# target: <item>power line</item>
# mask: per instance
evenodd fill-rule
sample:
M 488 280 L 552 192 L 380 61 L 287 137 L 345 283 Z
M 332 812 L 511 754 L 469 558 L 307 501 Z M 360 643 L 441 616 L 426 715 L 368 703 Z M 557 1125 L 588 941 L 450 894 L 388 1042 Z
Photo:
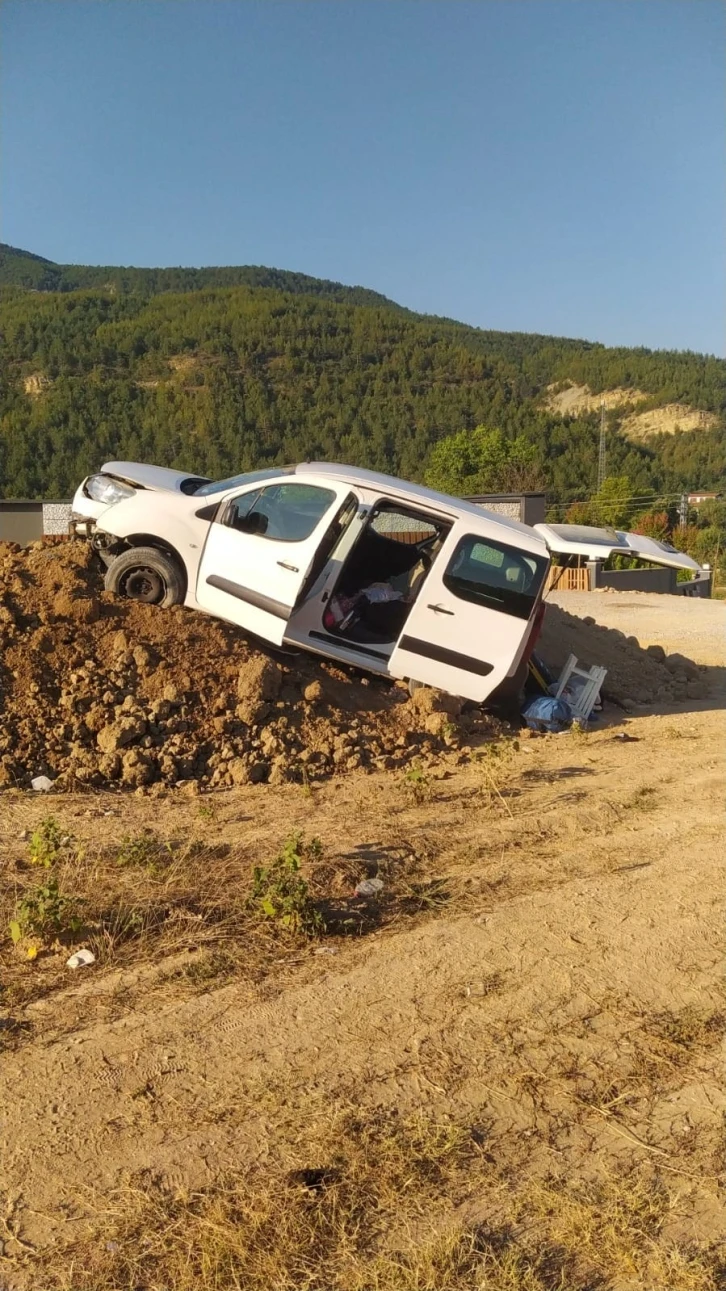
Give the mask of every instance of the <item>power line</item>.
M 651 489 L 648 489 L 638 493 L 623 495 L 626 499 L 638 499 L 642 498 L 649 500 L 655 497 L 663 498 L 667 497 L 680 498 L 683 494 L 683 489 L 675 489 L 671 491 L 663 490 L 659 492 Z M 574 500 L 581 501 L 589 501 L 597 496 L 597 491 L 593 490 L 584 495 L 579 495 L 575 498 L 567 497 L 563 495 L 559 495 L 559 500 L 568 501 Z
M 659 494 L 654 496 L 650 494 L 630 495 L 599 498 L 596 493 L 576 498 L 548 498 L 548 506 L 569 506 L 577 504 L 588 504 L 606 506 L 623 503 L 635 504 L 639 503 L 650 506 L 658 504 L 679 503 L 684 495 L 680 492 L 669 494 Z
M 591 510 L 594 519 L 605 519 L 615 510 L 626 505 L 630 511 L 647 510 L 671 510 L 678 506 L 678 524 L 687 525 L 689 509 L 687 494 L 679 494 L 652 496 L 635 496 L 609 499 L 593 496 L 589 498 L 564 500 L 559 502 L 548 502 L 546 510 L 546 519 L 556 523 L 560 515 L 574 506 L 586 506 Z

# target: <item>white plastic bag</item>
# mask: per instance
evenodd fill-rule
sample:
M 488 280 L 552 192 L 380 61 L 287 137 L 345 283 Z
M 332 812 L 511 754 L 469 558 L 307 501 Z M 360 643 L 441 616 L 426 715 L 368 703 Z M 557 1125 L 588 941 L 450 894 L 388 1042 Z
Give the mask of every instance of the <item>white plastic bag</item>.
M 76 969 L 85 966 L 89 966 L 95 963 L 95 957 L 91 951 L 84 948 L 70 956 L 66 962 L 66 966 L 72 969 Z

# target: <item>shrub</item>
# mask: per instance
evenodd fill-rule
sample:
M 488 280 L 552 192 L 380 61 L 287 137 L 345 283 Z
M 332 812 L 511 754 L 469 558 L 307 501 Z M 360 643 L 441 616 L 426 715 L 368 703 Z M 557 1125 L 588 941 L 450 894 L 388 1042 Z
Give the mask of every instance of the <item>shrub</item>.
M 300 872 L 303 861 L 318 859 L 322 853 L 322 845 L 317 837 L 306 843 L 301 832 L 296 832 L 287 839 L 277 856 L 269 866 L 254 866 L 251 904 L 265 919 L 270 919 L 291 932 L 314 936 L 324 930 L 324 922 L 309 895 L 309 885 Z
M 44 819 L 32 835 L 28 848 L 28 856 L 31 864 L 40 865 L 49 869 L 61 851 L 66 839 L 60 826 L 53 816 L 49 816 Z
M 28 936 L 35 936 L 46 942 L 54 940 L 66 934 L 77 935 L 83 924 L 78 910 L 82 903 L 78 898 L 64 895 L 60 890 L 57 878 L 51 875 L 44 883 L 26 890 L 16 907 L 14 917 L 10 922 L 10 936 L 15 943 Z

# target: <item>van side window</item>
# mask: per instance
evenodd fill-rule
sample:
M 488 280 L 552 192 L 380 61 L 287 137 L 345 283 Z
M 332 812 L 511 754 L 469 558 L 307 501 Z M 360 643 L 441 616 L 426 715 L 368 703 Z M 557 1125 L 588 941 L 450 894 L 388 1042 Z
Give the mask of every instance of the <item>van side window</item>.
M 336 499 L 335 491 L 308 484 L 296 483 L 282 483 L 251 491 L 233 500 L 226 513 L 225 524 L 242 532 L 279 541 L 296 542 L 303 541 L 311 535 Z
M 541 588 L 548 565 L 547 559 L 508 545 L 475 535 L 467 535 L 460 540 L 443 577 L 444 585 L 458 598 L 520 618 L 528 619 Z
M 439 527 L 433 522 L 401 509 L 390 506 L 377 508 L 370 521 L 370 529 L 379 536 L 408 545 L 416 545 L 434 539 L 439 531 Z

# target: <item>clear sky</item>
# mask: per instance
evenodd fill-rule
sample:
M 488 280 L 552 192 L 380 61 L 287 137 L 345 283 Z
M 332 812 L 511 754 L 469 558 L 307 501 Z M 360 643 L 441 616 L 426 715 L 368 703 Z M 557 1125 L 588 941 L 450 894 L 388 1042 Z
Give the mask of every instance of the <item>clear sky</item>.
M 724 105 L 726 10 L 721 0 L 225 0 L 5 0 L 0 10 L 1 239 L 61 262 L 146 265 L 265 264 L 375 288 L 409 307 L 490 328 L 579 336 L 610 343 L 724 352 L 725 246 Z

